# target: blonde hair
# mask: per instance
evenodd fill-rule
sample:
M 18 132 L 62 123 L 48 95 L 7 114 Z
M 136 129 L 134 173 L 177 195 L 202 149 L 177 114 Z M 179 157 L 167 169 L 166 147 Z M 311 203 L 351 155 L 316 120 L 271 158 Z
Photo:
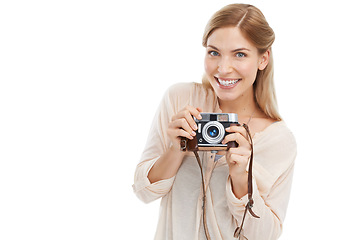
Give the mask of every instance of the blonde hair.
M 274 83 L 274 65 L 271 47 L 275 39 L 275 35 L 271 27 L 270 27 L 261 11 L 257 8 L 251 5 L 243 4 L 231 4 L 224 7 L 214 14 L 206 26 L 202 43 L 204 47 L 206 47 L 208 38 L 216 29 L 224 27 L 238 27 L 239 29 L 245 36 L 258 50 L 258 54 L 263 54 L 268 50 L 270 50 L 269 62 L 264 70 L 258 70 L 255 82 L 253 83 L 255 101 L 263 112 L 272 119 L 281 120 L 281 118 L 278 112 Z M 205 74 L 202 81 L 202 82 L 205 87 L 212 88 Z

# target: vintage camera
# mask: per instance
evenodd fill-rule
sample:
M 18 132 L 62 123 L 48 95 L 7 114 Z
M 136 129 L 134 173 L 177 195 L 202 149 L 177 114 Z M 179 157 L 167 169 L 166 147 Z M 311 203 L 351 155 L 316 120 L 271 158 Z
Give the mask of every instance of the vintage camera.
M 187 140 L 186 142 L 182 142 L 182 148 L 192 151 L 196 150 L 205 151 L 215 151 L 226 150 L 231 147 L 237 147 L 237 142 L 230 142 L 227 144 L 223 144 L 221 143 L 225 136 L 229 134 L 225 130 L 226 128 L 234 125 L 238 125 L 238 118 L 237 114 L 233 113 L 201 113 L 202 119 L 200 120 L 194 118 L 198 128 L 196 132 L 196 136 L 191 140 Z M 184 139 L 181 141 L 185 141 Z

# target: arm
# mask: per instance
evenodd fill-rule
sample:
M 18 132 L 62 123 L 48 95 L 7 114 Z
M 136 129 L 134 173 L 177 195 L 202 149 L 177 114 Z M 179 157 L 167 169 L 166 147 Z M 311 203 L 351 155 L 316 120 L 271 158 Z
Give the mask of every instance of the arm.
M 180 137 L 185 137 L 192 140 L 195 135 L 195 130 L 197 130 L 197 127 L 194 120 L 193 121 L 193 116 L 196 116 L 201 119 L 200 110 L 190 106 L 186 106 L 186 107 L 173 116 L 167 130 L 167 134 L 171 142 L 171 147 L 164 152 L 153 166 L 150 171 L 148 175 L 150 182 L 154 182 L 175 176 L 180 167 L 185 154 L 185 152 L 180 151 Z
M 244 225 L 243 234 L 247 239 L 268 240 L 272 240 L 276 239 L 280 236 L 289 198 L 294 167 L 293 163 L 286 172 L 280 177 L 278 179 L 273 186 L 268 196 L 264 197 L 259 192 L 256 180 L 257 179 L 253 178 L 253 184 L 254 194 L 253 192 L 254 204 L 253 210 L 260 218 L 258 219 L 254 218 L 249 214 L 246 216 Z M 228 203 L 231 212 L 239 224 L 244 214 L 245 206 L 248 201 L 247 195 L 240 199 L 235 196 L 232 190 L 231 184 L 229 179 L 226 187 Z
M 184 157 L 184 152 L 180 151 L 180 148 L 179 148 L 172 146 L 157 160 L 151 169 L 148 174 L 148 178 L 151 183 L 153 183 L 162 180 L 171 178 L 175 176 L 181 164 Z
M 278 238 L 282 231 L 282 227 L 289 199 L 294 167 L 294 162 L 296 155 L 296 143 L 292 134 L 287 130 L 280 132 L 275 132 L 269 135 L 266 140 L 263 136 L 261 145 L 255 145 L 255 149 L 254 156 L 256 157 L 253 168 L 253 192 L 254 206 L 252 209 L 260 218 L 254 218 L 249 214 L 246 215 L 244 226 L 242 234 L 248 239 L 269 240 L 273 240 Z M 229 209 L 235 219 L 240 223 L 244 214 L 245 206 L 248 201 L 247 195 L 240 197 L 236 194 L 236 186 L 232 184 L 230 175 L 226 185 L 227 198 Z
M 177 172 L 181 164 L 185 154 L 180 151 L 180 136 L 191 139 L 193 134 L 194 127 L 195 123 L 192 116 L 198 116 L 200 110 L 189 106 L 179 111 L 177 110 L 181 105 L 176 99 L 179 90 L 173 87 L 166 93 L 154 118 L 146 146 L 135 172 L 135 178 L 133 187 L 136 194 L 139 198 L 145 202 L 150 202 L 165 195 L 170 191 Z M 181 93 L 186 93 L 186 90 Z
M 156 112 L 152 122 L 146 144 L 139 162 L 135 170 L 133 189 L 137 197 L 141 200 L 147 203 L 155 200 L 163 196 L 169 192 L 173 184 L 174 178 L 170 178 L 164 179 L 155 183 L 150 181 L 148 177 L 149 172 L 157 161 L 170 147 L 170 142 L 166 134 L 166 129 L 170 120 L 170 116 L 174 113 L 174 108 L 170 96 L 169 89 L 165 94 Z

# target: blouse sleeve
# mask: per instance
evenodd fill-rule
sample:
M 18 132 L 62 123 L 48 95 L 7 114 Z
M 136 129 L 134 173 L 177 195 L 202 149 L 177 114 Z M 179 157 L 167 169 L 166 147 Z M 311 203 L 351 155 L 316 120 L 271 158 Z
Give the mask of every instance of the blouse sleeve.
M 165 93 L 159 107 L 158 108 L 152 123 L 146 145 L 141 157 L 140 162 L 136 167 L 134 179 L 133 189 L 138 198 L 146 203 L 148 203 L 164 196 L 171 190 L 175 177 L 159 181 L 151 184 L 148 178 L 148 174 L 151 168 L 160 157 L 170 146 L 171 142 L 166 133 L 171 118 L 177 111 L 179 95 L 183 89 L 180 85 L 174 85 Z
M 287 151 L 279 150 L 278 158 L 275 161 L 277 165 L 283 167 L 278 176 L 270 188 L 269 192 L 265 194 L 260 192 L 258 186 L 257 177 L 253 175 L 253 193 L 254 205 L 252 211 L 261 218 L 255 218 L 249 213 L 246 215 L 242 234 L 246 239 L 269 240 L 273 240 L 278 239 L 282 231 L 282 227 L 285 216 L 290 194 L 291 187 L 294 169 L 294 162 L 296 155 L 296 143 L 292 137 L 291 142 L 281 144 L 277 143 L 276 145 L 282 147 L 287 146 Z M 226 190 L 228 206 L 233 216 L 240 225 L 245 210 L 245 206 L 248 201 L 248 196 L 246 195 L 240 199 L 236 198 L 232 190 L 231 182 L 229 177 L 226 184 Z M 269 157 L 271 158 L 271 153 Z

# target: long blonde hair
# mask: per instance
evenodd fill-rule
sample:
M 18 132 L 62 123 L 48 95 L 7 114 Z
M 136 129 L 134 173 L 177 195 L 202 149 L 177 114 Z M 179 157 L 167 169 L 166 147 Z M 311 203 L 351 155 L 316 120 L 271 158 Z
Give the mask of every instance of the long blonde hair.
M 255 82 L 253 83 L 255 101 L 263 112 L 272 119 L 281 120 L 280 114 L 278 112 L 274 83 L 274 65 L 271 47 L 275 39 L 275 33 L 269 25 L 261 11 L 257 8 L 251 5 L 243 4 L 231 4 L 224 7 L 218 11 L 212 16 L 207 25 L 203 37 L 203 46 L 206 47 L 208 38 L 216 29 L 224 27 L 238 27 L 239 29 L 245 36 L 258 50 L 259 54 L 263 54 L 268 50 L 270 50 L 269 62 L 264 70 L 258 70 Z M 205 87 L 212 88 L 205 74 L 202 81 L 202 82 Z

